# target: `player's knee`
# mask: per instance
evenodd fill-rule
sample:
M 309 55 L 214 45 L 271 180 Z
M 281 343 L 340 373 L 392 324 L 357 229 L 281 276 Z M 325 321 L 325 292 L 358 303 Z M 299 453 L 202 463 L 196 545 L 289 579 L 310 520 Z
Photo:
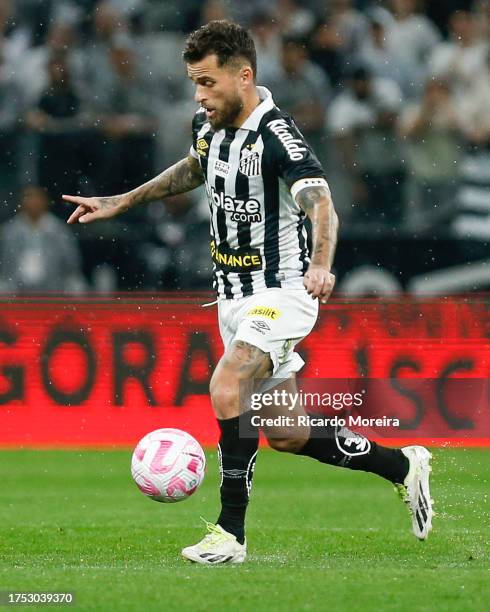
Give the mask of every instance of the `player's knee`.
M 236 401 L 237 396 L 237 390 L 228 385 L 217 383 L 210 385 L 210 395 L 213 405 L 221 405 Z
M 236 416 L 240 413 L 240 395 L 242 391 L 240 384 L 250 379 L 267 377 L 271 364 L 270 356 L 251 344 L 236 340 L 226 352 L 221 359 L 211 378 L 210 385 L 210 394 L 214 410 L 219 418 L 230 418 Z M 245 393 L 242 399 L 246 399 Z
M 237 415 L 233 414 L 228 414 L 230 410 L 236 412 L 235 408 L 238 404 L 239 385 L 239 381 L 230 375 L 226 376 L 224 372 L 217 369 L 213 374 L 210 383 L 210 395 L 213 406 L 218 415 L 224 418 L 229 418 Z
M 304 446 L 307 441 L 307 438 L 298 437 L 276 438 L 271 438 L 267 439 L 270 447 L 280 452 L 297 453 Z

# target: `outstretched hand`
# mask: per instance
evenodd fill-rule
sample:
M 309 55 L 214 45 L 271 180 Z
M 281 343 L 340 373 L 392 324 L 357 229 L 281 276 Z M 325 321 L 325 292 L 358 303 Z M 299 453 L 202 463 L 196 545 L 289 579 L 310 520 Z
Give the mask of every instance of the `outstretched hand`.
M 67 221 L 69 225 L 77 222 L 84 223 L 90 222 L 101 219 L 107 219 L 115 216 L 127 210 L 128 206 L 123 196 L 101 197 L 87 197 L 67 195 L 62 195 L 62 199 L 68 202 L 78 205 L 74 212 L 70 216 Z
M 335 276 L 328 270 L 325 267 L 313 264 L 310 265 L 304 277 L 304 285 L 308 293 L 314 298 L 318 298 L 324 304 L 326 303 L 333 289 L 335 282 Z

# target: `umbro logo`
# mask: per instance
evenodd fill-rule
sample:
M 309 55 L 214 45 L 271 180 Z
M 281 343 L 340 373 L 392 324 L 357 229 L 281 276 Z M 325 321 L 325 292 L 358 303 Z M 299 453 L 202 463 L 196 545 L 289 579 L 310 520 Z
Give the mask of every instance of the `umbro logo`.
M 266 331 L 270 331 L 270 327 L 266 322 L 259 320 L 253 320 L 250 325 L 250 328 L 264 335 Z
M 223 470 L 223 476 L 226 477 L 234 479 L 239 478 L 243 478 L 246 476 L 247 470 L 239 469 L 230 469 L 226 470 Z
M 209 145 L 208 144 L 204 138 L 201 138 L 197 140 L 196 144 L 196 148 L 197 152 L 200 156 L 205 157 L 207 153 L 207 149 L 209 149 Z

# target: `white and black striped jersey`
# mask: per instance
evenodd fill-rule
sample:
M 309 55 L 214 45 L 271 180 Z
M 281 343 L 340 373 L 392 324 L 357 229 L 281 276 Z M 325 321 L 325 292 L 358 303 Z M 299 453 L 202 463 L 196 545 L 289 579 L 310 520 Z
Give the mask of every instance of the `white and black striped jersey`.
M 260 103 L 239 128 L 228 128 L 214 131 L 207 119 L 204 108 L 198 110 L 193 121 L 193 143 L 189 153 L 199 161 L 204 174 L 211 215 L 211 254 L 214 265 L 214 285 L 219 297 L 232 299 L 250 295 L 271 287 L 302 288 L 304 275 L 309 262 L 306 231 L 304 226 L 305 214 L 295 201 L 298 191 L 309 186 L 328 186 L 323 169 L 291 117 L 276 107 L 269 91 L 259 86 Z

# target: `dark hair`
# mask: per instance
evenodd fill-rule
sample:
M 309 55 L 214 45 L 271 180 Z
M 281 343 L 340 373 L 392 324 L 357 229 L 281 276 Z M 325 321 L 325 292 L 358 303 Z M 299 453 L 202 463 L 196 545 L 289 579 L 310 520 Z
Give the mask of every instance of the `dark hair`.
M 250 64 L 255 78 L 257 70 L 257 63 L 255 46 L 253 40 L 247 30 L 240 25 L 224 20 L 215 20 L 204 25 L 189 35 L 183 53 L 184 61 L 191 64 L 199 61 L 209 55 L 214 54 L 218 57 L 218 66 L 223 66 L 236 59 L 245 58 Z

